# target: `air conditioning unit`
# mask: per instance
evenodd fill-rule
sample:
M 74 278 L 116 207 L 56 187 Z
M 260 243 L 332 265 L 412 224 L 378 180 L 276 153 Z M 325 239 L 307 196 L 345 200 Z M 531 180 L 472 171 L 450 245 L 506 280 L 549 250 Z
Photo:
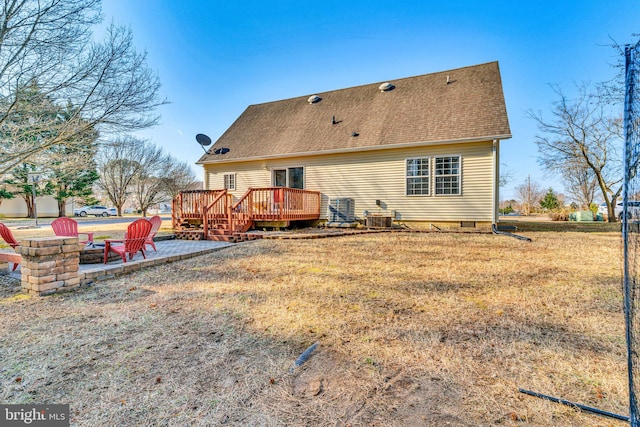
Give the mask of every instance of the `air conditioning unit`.
M 393 218 L 391 216 L 387 216 L 371 214 L 366 217 L 366 226 L 372 228 L 388 228 L 392 227 Z
M 329 199 L 327 217 L 329 223 L 350 223 L 355 222 L 355 200 L 352 198 L 332 198 L 334 199 Z

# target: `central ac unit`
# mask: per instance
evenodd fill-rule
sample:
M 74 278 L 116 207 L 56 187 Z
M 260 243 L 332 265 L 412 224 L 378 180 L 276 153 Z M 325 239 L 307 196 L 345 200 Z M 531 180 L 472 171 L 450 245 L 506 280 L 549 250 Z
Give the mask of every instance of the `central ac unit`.
M 327 216 L 329 222 L 346 222 L 350 223 L 355 221 L 355 200 L 352 198 L 332 198 L 334 199 L 329 199 Z
M 390 216 L 386 216 L 373 214 L 366 217 L 366 226 L 373 228 L 392 228 L 393 218 Z

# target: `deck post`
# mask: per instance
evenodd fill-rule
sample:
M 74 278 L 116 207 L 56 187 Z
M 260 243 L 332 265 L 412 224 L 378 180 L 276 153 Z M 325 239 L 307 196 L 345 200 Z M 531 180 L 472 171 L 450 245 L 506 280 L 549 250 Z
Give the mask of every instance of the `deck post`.
M 178 227 L 178 218 L 182 216 L 177 213 L 178 211 L 178 206 L 180 206 L 181 208 L 182 202 L 182 195 L 180 192 L 172 201 L 172 228 L 175 229 Z
M 208 206 L 203 206 L 203 213 L 202 217 L 203 221 L 203 231 L 205 240 L 207 240 L 208 232 L 208 227 L 209 227 L 207 215 L 208 213 Z

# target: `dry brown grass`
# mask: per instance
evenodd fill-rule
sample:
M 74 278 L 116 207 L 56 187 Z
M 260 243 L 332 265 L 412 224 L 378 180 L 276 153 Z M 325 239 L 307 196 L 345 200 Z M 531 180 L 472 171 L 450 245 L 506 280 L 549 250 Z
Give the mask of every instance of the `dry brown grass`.
M 71 294 L 41 298 L 21 297 L 17 286 L 0 289 L 0 402 L 71 403 L 74 425 L 261 425 L 492 426 L 607 426 L 621 423 L 520 394 L 519 386 L 621 414 L 628 414 L 621 286 L 620 233 L 531 232 L 532 244 L 504 236 L 468 234 L 378 234 L 315 240 L 259 241 L 234 246 L 221 252 L 155 268 L 104 282 Z M 320 345 L 304 365 L 291 371 L 292 363 L 305 348 L 317 341 Z

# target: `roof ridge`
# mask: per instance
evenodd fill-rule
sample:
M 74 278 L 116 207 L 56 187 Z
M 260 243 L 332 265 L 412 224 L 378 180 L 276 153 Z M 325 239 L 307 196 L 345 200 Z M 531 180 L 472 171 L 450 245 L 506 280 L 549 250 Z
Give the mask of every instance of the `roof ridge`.
M 495 64 L 499 66 L 499 62 L 496 60 L 487 62 L 445 70 L 438 71 L 393 79 L 380 80 L 380 81 L 363 84 L 336 89 L 319 92 L 314 92 L 302 95 L 259 103 L 253 104 L 249 104 L 247 108 L 255 106 L 259 106 L 291 100 L 308 98 L 309 96 L 327 94 L 347 90 L 355 89 L 369 86 L 378 85 L 385 82 L 398 82 L 404 80 L 441 74 L 459 71 L 467 69 L 483 67 L 491 64 Z
M 511 134 L 509 127 L 498 61 L 484 63 L 398 79 L 389 81 L 396 89 L 383 94 L 378 82 L 318 93 L 325 100 L 309 105 L 309 95 L 250 105 L 215 142 L 216 147 L 223 146 L 229 149 L 224 155 L 205 154 L 200 162 L 211 162 L 262 157 L 267 158 L 287 153 L 314 153 L 382 146 L 399 146 L 412 141 L 434 142 L 467 140 L 491 135 L 504 136 Z

